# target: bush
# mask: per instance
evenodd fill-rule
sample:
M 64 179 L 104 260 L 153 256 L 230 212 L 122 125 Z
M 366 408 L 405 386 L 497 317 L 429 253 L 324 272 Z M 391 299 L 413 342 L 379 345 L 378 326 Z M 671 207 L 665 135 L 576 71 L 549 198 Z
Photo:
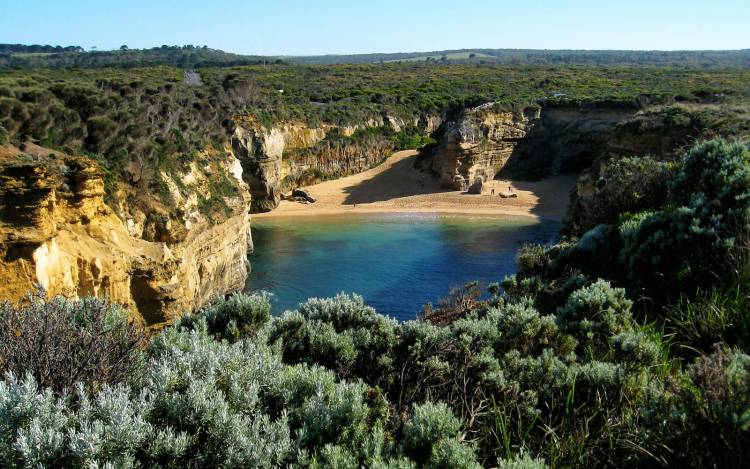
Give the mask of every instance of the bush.
M 133 380 L 132 385 L 103 386 L 93 393 L 80 386 L 72 393 L 56 397 L 49 389 L 41 390 L 32 374 L 21 380 L 8 373 L 0 384 L 0 456 L 7 467 L 51 466 L 180 467 L 286 467 L 292 465 L 316 467 L 414 467 L 388 430 L 388 404 L 376 392 L 360 382 L 340 382 L 332 372 L 316 366 L 282 364 L 276 351 L 250 340 L 216 341 L 205 329 L 206 321 L 200 321 L 196 330 L 172 327 L 155 337 L 144 372 Z M 457 420 L 450 415 L 448 430 L 438 425 L 435 461 L 465 461 L 474 452 L 457 441 Z
M 528 299 L 496 298 L 477 306 L 441 326 L 421 320 L 391 325 L 387 340 L 368 342 L 379 354 L 375 357 L 364 355 L 367 343 L 361 339 L 374 336 L 385 319 L 358 301 L 339 296 L 334 300 L 311 300 L 297 312 L 288 313 L 268 326 L 270 343 L 281 346 L 285 363 L 321 364 L 342 376 L 362 379 L 371 386 L 379 386 L 397 414 L 413 414 L 404 427 L 404 452 L 424 465 L 450 465 L 470 449 L 457 447 L 455 442 L 426 441 L 424 435 L 456 433 L 464 421 L 467 438 L 477 441 L 481 461 L 486 465 L 526 450 L 531 456 L 547 456 L 554 465 L 616 464 L 648 457 L 612 440 L 644 441 L 631 417 L 648 398 L 642 387 L 659 390 L 665 367 L 665 348 L 650 329 L 637 328 L 631 316 L 631 304 L 622 289 L 613 288 L 603 280 L 581 288 L 570 286 L 563 306 L 554 314 L 542 315 Z M 449 418 L 446 409 L 461 419 Z M 377 367 L 388 362 L 388 368 Z
M 545 245 L 527 243 L 520 248 L 517 255 L 518 275 L 525 276 L 536 275 L 542 273 L 547 266 L 550 260 L 549 250 Z
M 569 234 L 580 235 L 600 224 L 616 224 L 623 213 L 635 213 L 660 207 L 665 203 L 667 191 L 667 183 L 672 174 L 674 165 L 658 161 L 651 157 L 627 157 L 607 162 L 599 171 L 599 177 L 591 194 L 583 196 L 580 194 L 566 217 L 566 229 Z
M 270 324 L 267 333 L 269 343 L 280 343 L 285 362 L 319 364 L 335 371 L 342 377 L 359 377 L 374 386 L 388 387 L 394 378 L 392 349 L 396 339 L 397 322 L 376 313 L 374 309 L 365 305 L 362 297 L 356 295 L 350 296 L 342 294 L 330 299 L 311 299 L 300 305 L 298 312 L 287 313 Z
M 177 328 L 195 329 L 199 321 L 204 321 L 207 332 L 218 339 L 224 339 L 233 342 L 256 333 L 270 318 L 271 306 L 268 294 L 247 295 L 242 293 L 236 293 L 227 298 L 219 301 L 205 308 L 198 313 L 185 315 L 176 322 Z
M 661 302 L 674 301 L 681 291 L 691 296 L 698 288 L 709 289 L 714 286 L 721 287 L 731 283 L 744 268 L 750 223 L 750 142 L 729 143 L 722 140 L 714 140 L 694 146 L 687 154 L 683 165 L 670 183 L 667 207 L 657 212 L 639 218 L 637 223 L 623 233 L 623 246 L 619 257 L 627 267 L 630 281 L 643 289 L 645 293 Z
M 683 382 L 677 384 L 674 399 L 668 404 L 673 409 L 668 413 L 664 413 L 668 418 L 661 422 L 653 422 L 653 427 L 660 433 L 661 443 L 681 450 L 670 457 L 670 465 L 675 466 L 744 468 L 750 459 L 750 356 L 719 346 L 709 355 L 699 357 L 688 369 Z M 662 399 L 669 399 L 667 393 Z
M 418 463 L 433 467 L 479 467 L 470 448 L 458 444 L 457 438 L 459 437 L 460 423 L 446 405 L 442 403 L 428 403 L 414 407 L 412 416 L 403 429 L 404 436 L 403 440 L 404 452 Z
M 130 380 L 139 373 L 143 360 L 141 349 L 143 335 L 128 320 L 127 314 L 122 308 L 97 299 L 68 300 L 60 296 L 47 301 L 45 292 L 41 291 L 30 296 L 18 306 L 7 303 L 0 304 L 0 365 L 3 372 L 10 372 L 18 376 L 32 375 L 40 389 L 50 388 L 59 394 L 65 390 L 72 391 L 77 383 L 83 383 L 88 390 L 96 390 L 107 384 L 113 384 Z

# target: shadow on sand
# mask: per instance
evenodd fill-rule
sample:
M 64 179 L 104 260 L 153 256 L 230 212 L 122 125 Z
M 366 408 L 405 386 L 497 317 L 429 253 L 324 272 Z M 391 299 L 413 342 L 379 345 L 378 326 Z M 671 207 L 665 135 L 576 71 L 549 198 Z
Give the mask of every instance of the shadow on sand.
M 397 198 L 450 191 L 440 187 L 437 180 L 427 172 L 421 171 L 414 167 L 416 155 L 397 162 L 393 166 L 369 179 L 343 189 L 347 195 L 343 204 L 362 204 L 385 201 Z

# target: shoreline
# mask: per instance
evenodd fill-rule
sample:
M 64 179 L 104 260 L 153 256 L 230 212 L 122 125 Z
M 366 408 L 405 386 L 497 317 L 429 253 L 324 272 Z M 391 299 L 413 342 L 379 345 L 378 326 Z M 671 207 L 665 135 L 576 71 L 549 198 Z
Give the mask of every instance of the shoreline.
M 485 183 L 484 193 L 475 195 L 441 188 L 436 178 L 415 168 L 416 151 L 409 150 L 395 153 L 379 165 L 364 172 L 338 179 L 323 182 L 304 188 L 316 199 L 316 203 L 308 204 L 282 200 L 277 208 L 269 212 L 252 214 L 252 218 L 308 217 L 338 215 L 405 213 L 429 213 L 449 215 L 472 215 L 526 217 L 541 220 L 562 221 L 568 205 L 570 191 L 575 185 L 577 175 L 554 176 L 538 181 L 491 180 Z M 494 189 L 497 195 L 511 186 L 518 197 L 505 199 L 488 193 Z
M 500 217 L 526 218 L 541 221 L 552 221 L 561 222 L 563 217 L 553 214 L 537 214 L 531 213 L 527 210 L 500 210 L 470 209 L 457 207 L 453 208 L 432 208 L 426 207 L 402 208 L 358 207 L 354 209 L 348 206 L 340 207 L 317 208 L 312 210 L 287 210 L 279 211 L 278 209 L 268 212 L 251 214 L 251 219 L 302 218 L 343 216 L 356 215 L 410 215 L 465 216 Z

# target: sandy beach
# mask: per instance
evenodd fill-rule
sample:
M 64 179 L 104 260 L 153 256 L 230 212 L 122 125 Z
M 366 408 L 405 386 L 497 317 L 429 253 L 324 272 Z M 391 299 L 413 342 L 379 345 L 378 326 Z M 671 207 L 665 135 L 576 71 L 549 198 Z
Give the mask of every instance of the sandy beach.
M 414 161 L 418 152 L 411 150 L 396 153 L 377 167 L 355 175 L 310 186 L 305 188 L 317 201 L 311 205 L 290 201 L 281 201 L 280 206 L 271 212 L 252 215 L 259 218 L 295 216 L 306 216 L 355 213 L 418 212 L 527 216 L 549 219 L 562 219 L 569 200 L 569 194 L 576 181 L 576 175 L 555 176 L 536 182 L 526 182 L 507 180 L 496 180 L 486 183 L 483 195 L 473 195 L 441 188 L 437 180 L 429 175 L 414 168 Z M 510 187 L 517 194 L 517 198 L 502 198 L 497 195 Z M 490 195 L 493 188 L 496 195 Z

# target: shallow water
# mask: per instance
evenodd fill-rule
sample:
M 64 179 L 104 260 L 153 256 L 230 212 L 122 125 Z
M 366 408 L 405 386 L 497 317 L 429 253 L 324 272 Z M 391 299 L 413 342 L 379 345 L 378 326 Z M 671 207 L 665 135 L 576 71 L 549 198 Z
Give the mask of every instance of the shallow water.
M 515 255 L 519 246 L 528 241 L 551 242 L 556 239 L 560 226 L 557 222 L 536 220 L 524 217 L 453 216 L 430 214 L 349 214 L 337 216 L 253 219 L 252 226 L 255 251 L 250 257 L 252 271 L 246 287 L 248 291 L 265 290 L 273 293 L 272 301 L 274 315 L 294 308 L 309 297 L 328 297 L 343 291 L 361 294 L 367 303 L 383 313 L 401 320 L 413 319 L 421 312 L 424 305 L 445 296 L 451 288 L 475 279 L 488 284 L 516 271 Z

